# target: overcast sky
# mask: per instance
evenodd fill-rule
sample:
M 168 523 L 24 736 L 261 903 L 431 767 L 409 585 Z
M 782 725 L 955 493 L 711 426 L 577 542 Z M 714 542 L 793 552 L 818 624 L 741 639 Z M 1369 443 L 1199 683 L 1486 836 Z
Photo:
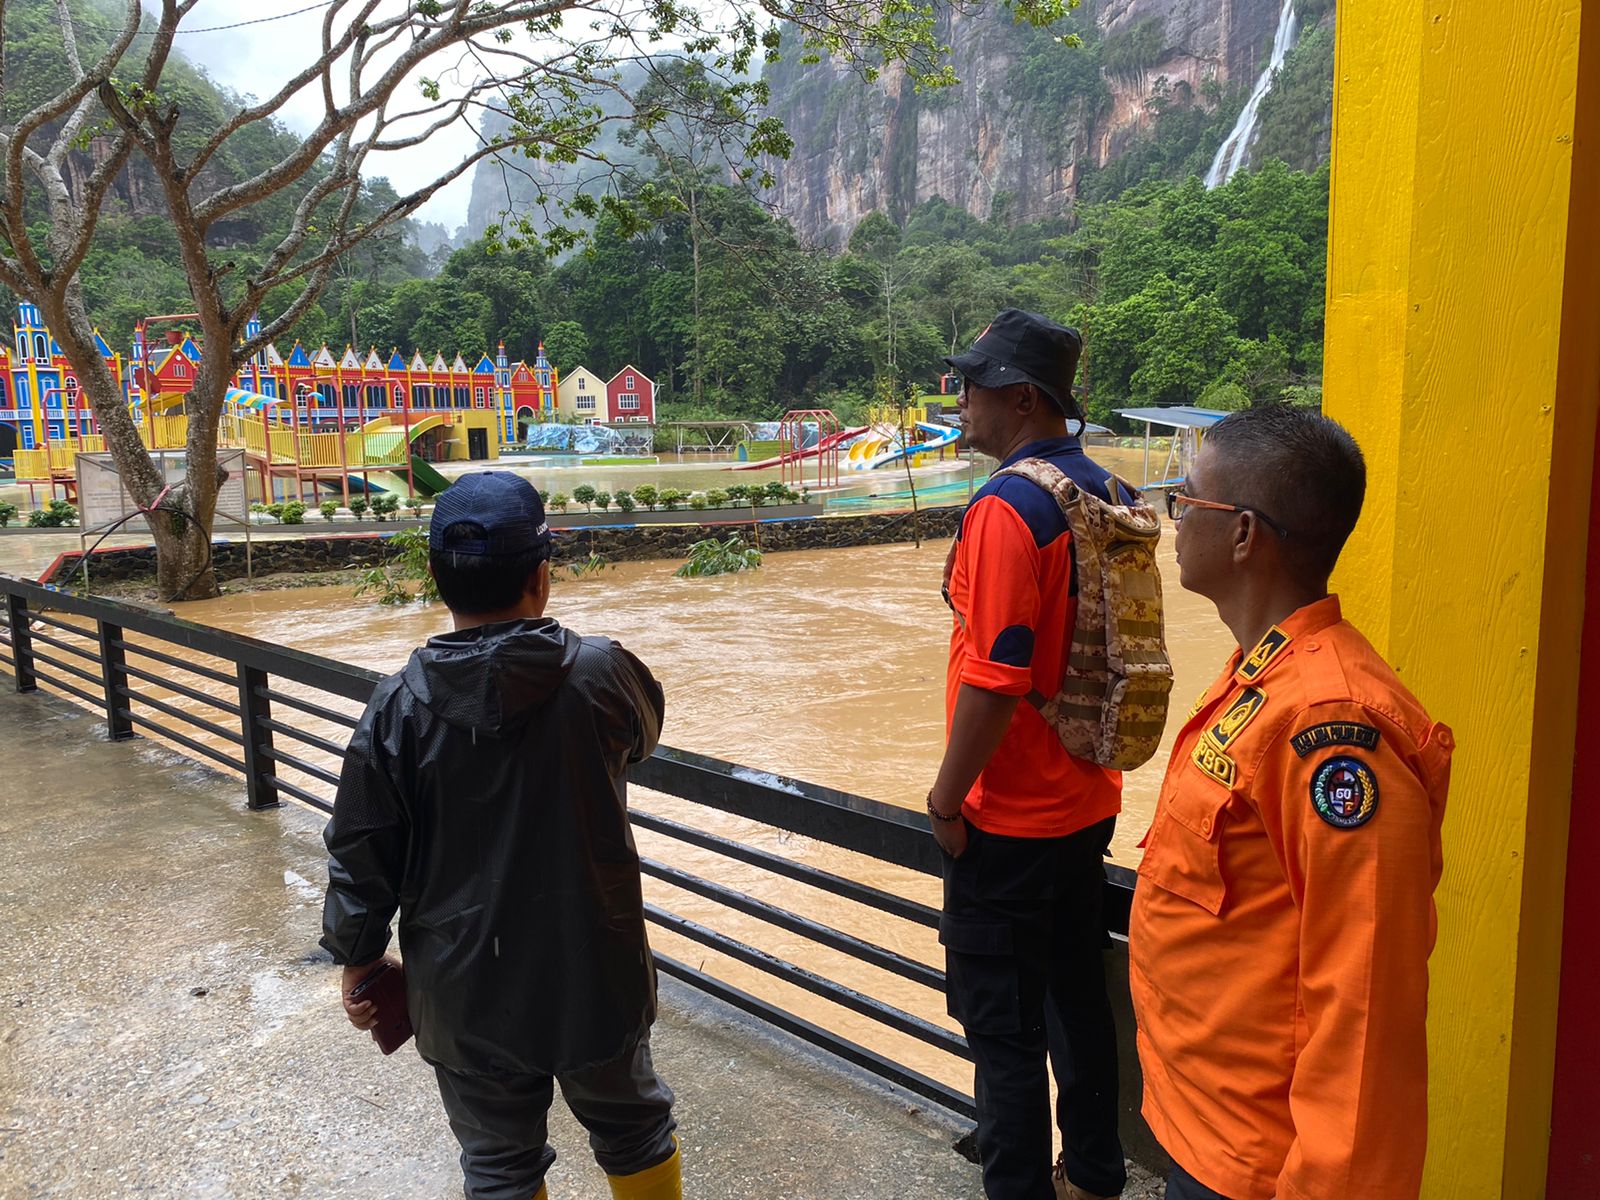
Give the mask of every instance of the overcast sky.
M 243 95 L 269 96 L 318 53 L 323 13 L 320 9 L 220 32 L 186 32 L 212 26 L 275 16 L 303 8 L 312 0 L 201 0 L 180 29 L 177 44 L 187 57 L 203 67 L 217 83 Z M 458 124 L 436 135 L 422 147 L 369 157 L 367 176 L 387 175 L 402 194 L 429 181 L 472 149 L 477 142 L 470 130 Z M 417 219 L 442 223 L 453 233 L 466 217 L 472 175 L 470 171 L 418 210 Z M 323 106 L 320 91 L 313 87 L 303 90 L 278 116 L 289 129 L 302 134 L 315 127 Z

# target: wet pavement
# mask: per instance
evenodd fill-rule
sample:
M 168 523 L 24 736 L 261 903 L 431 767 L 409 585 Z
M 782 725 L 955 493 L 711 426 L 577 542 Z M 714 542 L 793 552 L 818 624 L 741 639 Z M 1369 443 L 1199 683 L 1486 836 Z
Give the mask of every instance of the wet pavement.
M 461 1194 L 454 1147 L 428 1070 L 410 1046 L 388 1060 L 345 1022 L 337 1000 L 337 970 L 317 946 L 324 867 L 318 816 L 293 807 L 254 815 L 243 810 L 242 785 L 141 740 L 108 744 L 90 716 L 57 698 L 18 695 L 0 690 L 0 752 L 7 776 L 0 808 L 0 893 L 7 919 L 0 952 L 0 1197 L 456 1197 Z M 687 1195 L 712 1199 L 979 1196 L 978 1170 L 949 1149 L 963 1125 L 665 979 L 654 1047 L 661 1072 L 678 1093 Z M 561 1156 L 549 1177 L 552 1197 L 597 1200 L 608 1193 L 576 1124 L 558 1103 L 551 1136 Z M 1153 1195 L 1149 1180 L 1127 1192 L 1129 1200 Z

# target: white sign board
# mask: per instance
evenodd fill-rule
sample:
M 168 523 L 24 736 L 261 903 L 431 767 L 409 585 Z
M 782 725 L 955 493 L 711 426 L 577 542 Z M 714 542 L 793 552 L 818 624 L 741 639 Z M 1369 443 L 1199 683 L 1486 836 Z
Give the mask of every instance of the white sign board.
M 77 457 L 77 490 L 81 532 L 86 535 L 104 530 L 137 514 L 140 507 L 131 499 L 110 452 L 80 453 Z M 246 483 L 245 453 L 243 449 L 217 450 L 216 463 L 227 474 L 218 491 L 215 515 L 217 519 L 239 523 L 249 532 L 249 504 Z M 176 486 L 185 480 L 187 469 L 187 454 L 181 450 L 157 450 L 149 453 L 168 485 Z M 125 528 L 133 532 L 138 523 L 130 520 Z

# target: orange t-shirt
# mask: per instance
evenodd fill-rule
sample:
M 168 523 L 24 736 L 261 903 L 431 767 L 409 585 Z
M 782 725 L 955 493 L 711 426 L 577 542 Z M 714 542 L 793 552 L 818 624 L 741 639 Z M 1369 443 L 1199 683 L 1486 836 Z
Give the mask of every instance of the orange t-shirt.
M 1047 697 L 1056 695 L 1064 672 L 1068 628 L 1077 604 L 1071 534 L 1055 500 L 1038 485 L 1017 476 L 993 478 L 977 493 L 965 514 L 952 555 L 948 592 L 955 614 L 947 672 L 947 734 L 961 683 L 1006 695 L 1024 696 L 1032 689 Z M 971 788 L 962 808 L 968 820 L 985 832 L 1018 837 L 1063 837 L 1119 813 L 1121 805 L 1121 774 L 1068 755 L 1055 732 L 1026 700 L 1019 703 L 1003 740 Z M 1003 465 L 1028 457 L 1046 458 L 1076 482 L 1105 498 L 1108 473 L 1085 455 L 1075 437 L 1037 441 L 1022 448 Z
M 1236 1200 L 1417 1200 L 1427 1141 L 1427 962 L 1437 930 L 1432 896 L 1443 866 L 1440 833 L 1448 785 L 1452 734 L 1427 714 L 1330 597 L 1295 611 L 1247 656 L 1238 654 L 1199 702 L 1177 738 L 1139 873 L 1130 926 L 1130 977 L 1144 1078 L 1144 1116 L 1166 1151 L 1201 1183 Z

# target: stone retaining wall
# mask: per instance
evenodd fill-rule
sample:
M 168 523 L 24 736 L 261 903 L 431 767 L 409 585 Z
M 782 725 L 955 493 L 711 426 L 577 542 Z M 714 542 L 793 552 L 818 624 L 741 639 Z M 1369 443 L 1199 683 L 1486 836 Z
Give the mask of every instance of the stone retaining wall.
M 581 560 L 597 554 L 612 562 L 684 557 L 692 543 L 711 537 L 724 538 L 737 533 L 753 541 L 752 521 L 684 525 L 621 527 L 616 526 L 554 531 L 556 562 Z M 760 520 L 759 544 L 765 552 L 838 548 L 912 541 L 914 536 L 913 514 L 908 511 L 857 516 Z M 337 570 L 371 564 L 384 552 L 384 534 L 351 534 L 263 540 L 253 543 L 253 570 L 256 575 L 301 574 Z M 91 586 L 151 580 L 156 572 L 154 547 L 106 549 L 93 555 L 89 567 Z M 963 511 L 960 506 L 924 509 L 916 517 L 922 538 L 953 537 Z M 242 540 L 214 544 L 212 557 L 220 580 L 227 581 L 246 577 L 246 548 Z M 40 581 L 66 583 L 78 569 L 79 553 L 68 553 Z

